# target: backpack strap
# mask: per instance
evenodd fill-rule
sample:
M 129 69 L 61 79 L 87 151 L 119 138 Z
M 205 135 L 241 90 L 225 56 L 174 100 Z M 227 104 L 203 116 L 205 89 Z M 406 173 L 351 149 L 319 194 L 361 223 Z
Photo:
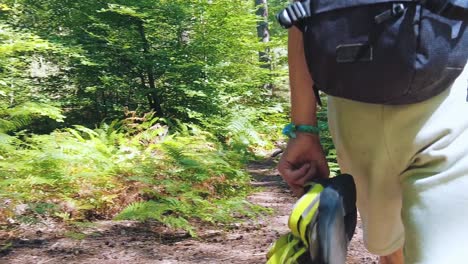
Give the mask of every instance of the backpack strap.
M 468 1 L 464 0 L 420 0 L 420 3 L 425 7 L 432 12 L 451 19 L 468 21 Z
M 295 2 L 289 5 L 284 9 L 278 13 L 276 17 L 279 23 L 282 27 L 287 29 L 294 25 L 301 27 L 299 23 L 308 18 L 325 12 L 352 7 L 363 5 L 368 5 L 380 3 L 399 2 L 414 2 L 420 0 L 336 0 L 332 1 L 324 0 L 295 0 Z
M 411 2 L 420 4 L 432 12 L 451 19 L 468 21 L 468 1 L 464 0 L 399 0 L 401 1 L 393 0 L 344 0 L 332 1 L 316 0 L 313 2 L 309 2 L 312 0 L 300 0 L 294 2 L 277 14 L 276 18 L 281 26 L 286 29 L 298 24 L 305 19 L 319 13 L 330 11 L 336 9 L 351 7 L 355 6 L 389 2 L 394 2 L 400 5 L 405 2 L 407 3 Z

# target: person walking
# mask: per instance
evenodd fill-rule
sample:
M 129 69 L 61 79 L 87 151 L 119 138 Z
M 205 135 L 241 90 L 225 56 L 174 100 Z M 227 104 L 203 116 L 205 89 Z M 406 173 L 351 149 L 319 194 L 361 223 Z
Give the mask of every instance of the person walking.
M 324 63 L 313 66 L 314 60 L 322 62 L 309 51 L 310 34 L 303 24 L 290 27 L 288 34 L 288 54 L 291 103 L 291 120 L 293 125 L 317 127 L 317 98 L 312 87 L 316 86 L 328 93 L 327 100 L 329 128 L 337 151 L 338 161 L 342 172 L 353 175 L 357 188 L 357 204 L 363 224 L 365 245 L 370 252 L 379 255 L 381 264 L 419 263 L 428 264 L 459 264 L 468 263 L 468 164 L 468 68 L 465 63 L 468 52 L 466 25 L 466 0 L 435 0 L 427 4 L 431 9 L 451 5 L 457 7 L 457 20 L 461 17 L 464 22 L 457 22 L 450 17 L 445 19 L 458 27 L 458 56 L 462 56 L 464 63 L 449 83 L 436 83 L 441 88 L 426 98 L 396 102 L 384 103 L 358 99 L 326 89 L 325 85 L 333 85 L 333 81 L 316 83 L 315 78 L 321 78 L 320 74 L 316 74 L 315 67 L 327 67 Z M 290 138 L 278 165 L 279 173 L 297 196 L 302 196 L 304 184 L 314 179 L 329 177 L 329 170 L 318 133 L 295 131 L 295 138 Z M 333 71 L 327 71 L 328 78 L 341 78 Z M 378 91 L 386 83 L 364 89 Z M 358 78 L 368 78 L 364 70 Z M 349 81 L 349 90 L 353 92 L 353 82 Z M 446 27 L 454 36 L 454 27 Z M 425 78 L 437 80 L 433 75 Z

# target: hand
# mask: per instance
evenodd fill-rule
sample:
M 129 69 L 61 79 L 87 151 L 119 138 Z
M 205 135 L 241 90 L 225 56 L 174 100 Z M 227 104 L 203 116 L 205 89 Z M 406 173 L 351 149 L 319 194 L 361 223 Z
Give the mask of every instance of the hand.
M 287 182 L 294 194 L 300 197 L 304 192 L 304 185 L 311 180 L 319 178 L 329 178 L 329 167 L 319 140 L 319 136 L 303 133 L 297 133 L 297 137 L 289 140 L 287 147 L 280 160 L 278 165 L 278 169 L 283 179 Z

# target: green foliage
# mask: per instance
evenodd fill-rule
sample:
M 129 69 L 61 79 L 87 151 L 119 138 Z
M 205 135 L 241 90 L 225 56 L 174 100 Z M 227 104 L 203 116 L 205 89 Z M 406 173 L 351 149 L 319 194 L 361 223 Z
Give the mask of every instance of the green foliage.
M 43 120 L 46 118 L 60 122 L 64 122 L 64 117 L 61 110 L 50 96 L 57 96 L 53 93 L 45 94 L 41 92 L 47 89 L 47 85 L 41 84 L 40 79 L 46 80 L 59 78 L 60 72 L 53 67 L 47 62 L 51 56 L 62 55 L 67 53 L 63 47 L 59 45 L 48 41 L 35 34 L 23 29 L 12 26 L 9 20 L 0 20 L 0 142 L 5 143 L 0 146 L 0 151 L 7 149 L 13 139 L 7 133 L 15 132 L 26 127 L 37 120 Z M 16 17 L 12 9 L 8 8 L 12 13 L 12 17 Z M 1 10 L 5 10 L 5 4 Z
M 195 232 L 193 228 L 189 223 L 187 219 L 181 216 L 173 216 L 180 214 L 187 215 L 188 211 L 186 206 L 177 200 L 171 199 L 164 201 L 158 202 L 154 201 L 138 202 L 133 203 L 126 207 L 116 218 L 117 220 L 122 219 L 127 219 L 143 221 L 151 219 L 156 220 L 160 222 L 168 224 L 168 226 L 175 228 L 181 228 L 186 230 L 190 232 L 192 236 L 195 236 Z
M 254 1 L 230 1 L 226 0 L 210 1 L 165 1 L 122 1 L 116 0 L 67 2 L 56 0 L 5 0 L 10 11 L 6 12 L 6 22 L 10 31 L 18 32 L 17 28 L 27 28 L 34 33 L 20 33 L 25 36 L 17 40 L 15 45 L 4 45 L 10 50 L 19 47 L 29 54 L 15 58 L 26 67 L 37 60 L 45 73 L 32 80 L 40 82 L 40 86 L 34 85 L 43 98 L 54 98 L 67 109 L 68 123 L 95 124 L 106 118 L 120 118 L 125 108 L 146 112 L 150 110 L 156 111 L 158 116 L 175 118 L 179 120 L 200 123 L 219 115 L 235 101 L 242 103 L 258 103 L 271 92 L 263 88 L 265 84 L 274 83 L 286 75 L 286 71 L 275 68 L 261 67 L 257 53 L 267 48 L 272 51 L 273 64 L 278 64 L 280 56 L 274 51 L 276 46 L 284 46 L 285 34 L 269 43 L 259 42 L 256 33 L 257 18 L 254 12 Z M 0 57 L 5 53 L 0 45 Z M 41 50 L 49 51 L 46 55 Z
M 256 215 L 259 209 L 242 201 L 250 189 L 249 185 L 250 177 L 242 170 L 243 164 L 238 155 L 227 149 L 210 134 L 194 128 L 189 131 L 167 135 L 167 127 L 157 122 L 160 118 L 154 118 L 152 113 L 141 117 L 131 116 L 122 122 L 114 122 L 93 130 L 80 126 L 55 131 L 48 135 L 25 135 L 20 138 L 16 137 L 15 150 L 4 155 L 0 161 L 0 199 L 10 201 L 8 206 L 2 209 L 5 218 L 28 222 L 45 217 L 54 217 L 63 221 L 82 220 L 105 217 L 116 213 L 125 208 L 116 218 L 138 220 L 155 219 L 175 228 L 182 228 L 194 233 L 189 220 L 198 218 L 206 222 L 217 222 L 234 219 L 234 215 Z M 16 207 L 27 205 L 23 213 L 14 213 Z
M 249 218 L 256 217 L 259 213 L 263 213 L 268 210 L 251 204 L 247 202 L 242 198 L 235 198 L 210 200 L 202 199 L 198 196 L 194 196 L 189 194 L 178 199 L 164 199 L 156 201 L 135 202 L 126 207 L 116 218 L 117 220 L 126 219 L 142 221 L 151 220 L 155 220 L 164 223 L 173 228 L 179 228 L 188 231 L 192 236 L 196 236 L 195 230 L 188 219 L 197 218 L 205 222 L 214 223 L 228 223 L 236 220 L 241 216 Z
M 8 251 L 13 247 L 13 243 L 11 242 L 5 242 L 5 244 L 0 244 L 0 253 L 4 253 Z
M 63 122 L 65 116 L 62 115 L 60 109 L 56 107 L 50 105 L 38 103 L 29 102 L 25 102 L 25 103 L 5 109 L 0 109 L 0 133 L 4 133 L 18 130 L 27 126 L 32 123 L 35 118 L 43 117 L 47 117 L 52 119 L 58 122 Z
M 87 236 L 88 235 L 78 232 L 69 231 L 65 233 L 64 236 L 70 238 L 77 240 L 82 240 L 86 238 Z
M 154 219 L 173 227 L 185 229 L 194 235 L 193 219 L 211 223 L 230 221 L 242 216 L 253 217 L 263 210 L 246 202 L 244 198 L 250 190 L 250 178 L 243 168 L 246 161 L 277 147 L 282 126 L 288 121 L 288 110 L 280 93 L 287 77 L 285 58 L 286 32 L 277 26 L 273 16 L 287 1 L 269 0 L 271 39 L 269 43 L 259 42 L 256 30 L 258 19 L 255 15 L 254 1 L 208 0 L 108 0 L 104 1 L 20 0 L 3 0 L 0 6 L 0 204 L 0 223 L 15 222 L 35 222 L 48 217 L 67 222 L 108 218 L 145 220 Z M 323 134 L 322 140 L 333 172 L 337 171 L 335 155 L 329 135 Z M 259 52 L 269 52 L 269 66 L 259 61 Z M 81 238 L 80 234 L 71 233 L 71 237 Z M 323 122 L 326 118 L 322 113 L 319 117 Z
M 216 129 L 221 138 L 232 148 L 241 151 L 251 151 L 256 152 L 275 149 L 274 142 L 282 139 L 281 132 L 282 126 L 289 120 L 287 113 L 280 103 L 277 103 L 270 106 L 256 107 L 234 107 L 230 114 L 225 118 L 220 120 L 226 120 L 226 126 L 221 125 Z

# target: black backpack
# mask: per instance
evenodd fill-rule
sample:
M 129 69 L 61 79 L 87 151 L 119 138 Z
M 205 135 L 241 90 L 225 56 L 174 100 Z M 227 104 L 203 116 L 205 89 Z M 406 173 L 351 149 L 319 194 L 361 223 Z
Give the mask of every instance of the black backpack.
M 466 29 L 468 17 L 468 0 L 306 0 L 293 3 L 277 15 L 279 23 L 286 28 L 295 25 L 303 32 L 304 46 L 308 67 L 314 82 L 314 91 L 321 90 L 328 94 L 363 102 L 385 104 L 405 104 L 419 102 L 438 94 L 450 86 L 463 70 L 468 58 L 468 33 Z

